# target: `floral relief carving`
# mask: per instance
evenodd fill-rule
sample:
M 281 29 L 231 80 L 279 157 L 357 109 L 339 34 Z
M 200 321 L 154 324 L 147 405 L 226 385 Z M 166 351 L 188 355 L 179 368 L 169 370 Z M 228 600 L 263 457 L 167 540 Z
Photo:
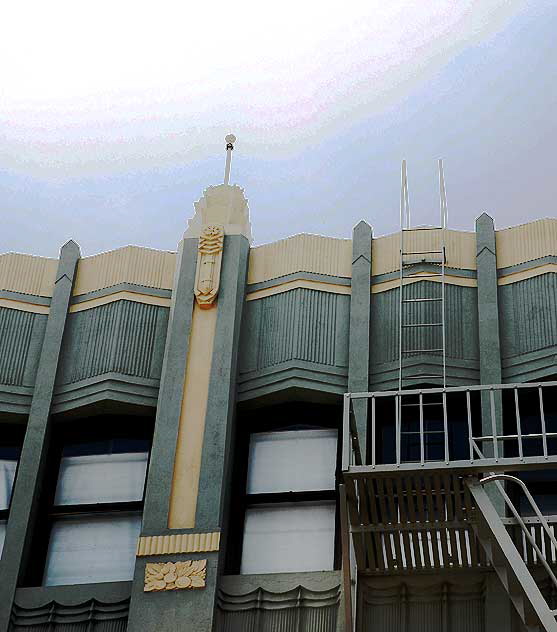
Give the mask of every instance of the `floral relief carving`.
M 220 283 L 220 276 L 224 238 L 224 229 L 222 225 L 204 225 L 199 239 L 197 264 L 195 286 L 194 290 L 197 302 L 201 308 L 207 309 L 210 308 L 216 297 Z
M 206 585 L 206 571 L 207 559 L 203 560 L 188 560 L 183 562 L 149 563 L 146 566 L 145 573 L 144 592 L 160 591 L 167 590 L 192 589 L 204 588 Z

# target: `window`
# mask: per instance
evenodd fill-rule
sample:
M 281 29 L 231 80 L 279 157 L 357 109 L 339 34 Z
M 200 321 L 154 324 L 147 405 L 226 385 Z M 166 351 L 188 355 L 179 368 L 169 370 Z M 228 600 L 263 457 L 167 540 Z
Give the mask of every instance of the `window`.
M 335 567 L 336 485 L 336 473 L 338 458 L 338 433 L 336 428 L 315 425 L 303 413 L 303 407 L 293 408 L 297 418 L 310 423 L 282 425 L 275 423 L 259 431 L 260 424 L 255 424 L 254 430 L 243 435 L 244 448 L 237 456 L 245 460 L 238 492 L 242 495 L 240 523 L 235 534 L 232 527 L 231 537 L 236 539 L 234 572 L 245 574 L 327 570 Z M 293 418 L 290 413 L 285 419 Z
M 53 446 L 51 462 L 52 471 L 43 507 L 47 529 L 36 546 L 41 551 L 42 563 L 40 570 L 36 568 L 31 583 L 39 583 L 41 575 L 43 585 L 62 585 L 132 580 L 136 548 L 141 526 L 145 481 L 151 442 L 151 433 L 144 423 L 131 424 L 115 419 L 108 423 L 102 420 L 85 420 L 78 423 L 96 429 L 85 433 L 67 432 L 58 434 Z
M 23 436 L 23 429 L 2 425 L 2 438 L 0 444 L 0 558 L 2 553 L 5 537 L 9 510 L 18 462 L 20 455 Z

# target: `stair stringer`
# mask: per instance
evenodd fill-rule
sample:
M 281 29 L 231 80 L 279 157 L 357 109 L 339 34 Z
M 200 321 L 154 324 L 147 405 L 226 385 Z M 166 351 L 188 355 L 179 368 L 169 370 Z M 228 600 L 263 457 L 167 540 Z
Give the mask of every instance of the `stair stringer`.
M 506 591 L 517 612 L 527 628 L 533 631 L 537 629 L 547 632 L 557 632 L 557 623 L 553 614 L 535 581 L 518 551 L 484 488 L 476 481 L 468 481 L 468 486 L 476 504 L 476 518 L 473 524 L 474 531 L 487 556 Z

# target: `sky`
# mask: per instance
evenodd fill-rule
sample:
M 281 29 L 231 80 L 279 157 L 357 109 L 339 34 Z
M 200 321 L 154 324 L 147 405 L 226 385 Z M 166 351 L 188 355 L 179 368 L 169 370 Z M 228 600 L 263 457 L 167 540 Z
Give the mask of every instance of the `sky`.
M 24 0 L 4 7 L 0 55 L 0 252 L 14 251 L 56 257 L 62 243 L 73 237 L 86 256 L 130 244 L 174 251 L 205 187 L 223 182 L 225 134 L 236 134 L 231 181 L 242 186 L 249 201 L 255 246 L 302 232 L 347 238 L 360 218 L 371 223 L 376 237 L 399 230 L 400 160 L 407 159 L 412 224 L 438 224 L 439 206 L 437 159 L 444 158 L 450 229 L 473 230 L 475 217 L 486 211 L 500 228 L 556 215 L 557 77 L 557 3 L 553 0 L 347 0 L 343 2 L 283 0 L 279 3 L 243 0 L 196 3 L 97 0 L 94 4 L 63 0 L 52 3 Z

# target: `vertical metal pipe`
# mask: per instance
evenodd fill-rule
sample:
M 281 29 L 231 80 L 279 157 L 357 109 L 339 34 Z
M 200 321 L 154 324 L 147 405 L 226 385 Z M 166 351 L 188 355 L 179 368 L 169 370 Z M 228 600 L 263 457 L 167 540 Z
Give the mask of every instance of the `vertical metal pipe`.
M 403 272 L 404 232 L 401 226 L 400 247 L 400 261 L 399 284 L 399 373 L 398 390 L 402 391 L 403 375 L 403 335 L 404 329 L 403 324 L 404 277 Z
M 443 228 L 441 232 L 442 234 L 442 248 L 441 246 L 442 254 L 441 298 L 442 322 L 442 340 L 443 356 L 442 360 L 443 364 L 443 388 L 446 388 L 446 315 L 445 300 L 446 296 L 445 285 L 445 260 L 446 256 L 445 243 L 445 229 Z
M 449 453 L 449 442 L 448 427 L 447 408 L 446 391 L 444 390 L 442 395 L 443 401 L 443 413 L 444 435 L 444 443 L 445 459 L 445 463 L 448 464 L 450 456 Z
M 543 450 L 544 458 L 547 459 L 548 457 L 547 442 L 546 426 L 544 410 L 543 399 L 543 395 L 542 386 L 538 386 L 538 391 L 540 410 L 540 415 L 542 435 Z
M 350 465 L 351 440 L 350 417 L 350 394 L 345 392 L 343 403 L 343 441 L 342 464 L 342 470 L 347 471 Z
M 523 461 L 523 450 L 522 437 L 521 420 L 520 415 L 518 393 L 518 389 L 515 388 L 514 391 L 515 409 L 517 429 L 518 443 L 519 455 L 520 461 Z
M 372 455 L 371 457 L 372 461 L 372 467 L 375 467 L 376 463 L 376 398 L 372 396 L 371 400 L 372 412 L 371 424 L 372 446 L 372 451 L 371 449 Z
M 425 462 L 425 451 L 424 428 L 424 422 L 423 399 L 423 395 L 420 391 L 419 396 L 419 416 L 420 438 L 420 462 L 423 466 Z
M 400 393 L 396 395 L 396 426 L 395 430 L 396 452 L 396 465 L 399 466 L 401 461 L 401 395 Z
M 468 433 L 469 451 L 469 455 L 471 463 L 474 461 L 473 440 L 472 422 L 471 409 L 471 402 L 470 391 L 466 389 L 466 401 L 467 413 Z
M 497 461 L 499 456 L 498 441 L 497 429 L 496 424 L 496 415 L 495 408 L 494 393 L 493 388 L 490 388 L 490 411 L 491 419 L 492 433 L 493 451 L 495 460 Z

